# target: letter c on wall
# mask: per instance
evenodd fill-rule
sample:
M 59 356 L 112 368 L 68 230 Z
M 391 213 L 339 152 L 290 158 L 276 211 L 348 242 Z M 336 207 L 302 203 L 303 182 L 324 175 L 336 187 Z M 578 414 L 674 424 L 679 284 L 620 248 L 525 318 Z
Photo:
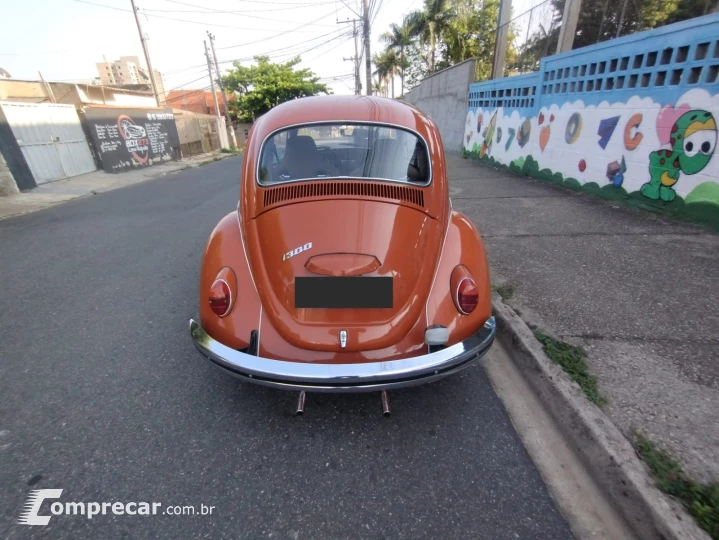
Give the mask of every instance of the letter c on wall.
M 625 127 L 624 134 L 624 144 L 627 150 L 633 150 L 637 148 L 643 139 L 643 135 L 637 131 L 633 137 L 632 134 L 632 130 L 639 127 L 643 118 L 642 114 L 638 113 L 632 116 L 628 121 Z

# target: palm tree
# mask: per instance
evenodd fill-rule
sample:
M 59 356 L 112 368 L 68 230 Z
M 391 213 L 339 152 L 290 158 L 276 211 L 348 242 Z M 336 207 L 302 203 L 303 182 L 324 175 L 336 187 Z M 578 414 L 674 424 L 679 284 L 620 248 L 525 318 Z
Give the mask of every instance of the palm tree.
M 380 41 L 386 44 L 389 49 L 399 50 L 400 54 L 399 60 L 400 64 L 401 94 L 404 95 L 404 88 L 405 70 L 407 66 L 407 62 L 405 54 L 405 48 L 412 45 L 412 28 L 406 16 L 401 25 L 392 22 L 389 30 L 380 36 Z
M 373 94 L 380 95 L 382 94 L 382 89 L 383 91 L 381 79 L 380 81 L 379 77 L 378 79 L 373 79 L 372 82 L 372 88 Z
M 388 48 L 374 56 L 373 60 L 376 66 L 375 74 L 382 80 L 386 81 L 391 81 L 392 93 L 392 98 L 395 98 L 394 85 L 394 79 L 400 68 L 400 62 L 398 57 L 394 50 Z
M 453 16 L 453 11 L 450 0 L 424 0 L 424 6 L 422 10 L 411 12 L 407 18 L 408 22 L 412 29 L 412 34 L 419 37 L 420 43 L 429 45 L 430 52 L 429 63 L 429 72 L 432 73 L 435 69 L 435 57 L 438 40 L 443 31 L 448 25 Z

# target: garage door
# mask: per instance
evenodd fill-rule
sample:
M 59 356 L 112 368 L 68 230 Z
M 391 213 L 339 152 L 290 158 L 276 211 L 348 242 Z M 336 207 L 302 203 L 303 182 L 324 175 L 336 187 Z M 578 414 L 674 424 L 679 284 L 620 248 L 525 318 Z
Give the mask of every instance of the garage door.
M 0 105 L 16 140 L 35 179 L 38 184 L 78 175 L 96 170 L 95 164 L 74 106 L 59 104 L 37 104 L 14 102 L 2 102 Z

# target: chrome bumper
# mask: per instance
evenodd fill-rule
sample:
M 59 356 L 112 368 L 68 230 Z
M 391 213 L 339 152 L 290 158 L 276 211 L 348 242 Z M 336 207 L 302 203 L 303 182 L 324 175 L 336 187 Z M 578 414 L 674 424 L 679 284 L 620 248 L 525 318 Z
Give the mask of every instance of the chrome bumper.
M 496 327 L 494 317 L 490 317 L 477 333 L 462 342 L 429 354 L 399 360 L 354 364 L 314 364 L 275 360 L 246 354 L 228 347 L 210 337 L 195 320 L 189 319 L 190 334 L 197 349 L 214 364 L 249 382 L 283 389 L 319 392 L 360 392 L 388 390 L 431 382 L 457 372 L 484 355 L 489 349 L 494 339 Z

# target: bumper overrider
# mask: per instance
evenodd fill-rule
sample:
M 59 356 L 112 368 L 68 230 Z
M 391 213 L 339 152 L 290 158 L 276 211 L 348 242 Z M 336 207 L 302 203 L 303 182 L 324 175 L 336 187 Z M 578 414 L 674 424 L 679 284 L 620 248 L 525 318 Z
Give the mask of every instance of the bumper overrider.
M 452 374 L 466 367 L 486 354 L 494 340 L 496 328 L 495 318 L 491 316 L 478 332 L 461 342 L 432 353 L 398 360 L 353 364 L 314 364 L 275 360 L 247 354 L 228 347 L 210 337 L 195 320 L 189 319 L 189 331 L 196 348 L 215 365 L 249 382 L 289 390 L 320 392 L 360 392 L 388 390 L 431 382 Z

